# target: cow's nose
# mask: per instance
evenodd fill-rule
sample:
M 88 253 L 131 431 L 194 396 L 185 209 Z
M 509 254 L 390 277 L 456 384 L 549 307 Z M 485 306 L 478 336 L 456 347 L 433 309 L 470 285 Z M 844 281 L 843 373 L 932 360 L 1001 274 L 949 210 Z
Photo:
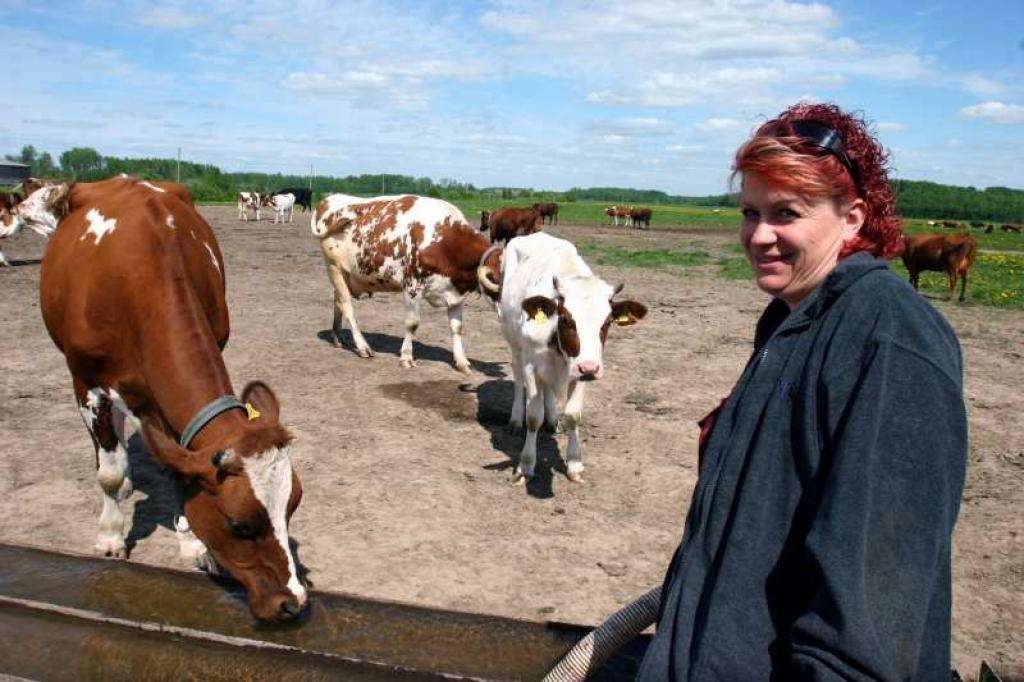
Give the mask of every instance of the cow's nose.
M 591 361 L 586 361 L 578 363 L 578 371 L 580 375 L 580 380 L 585 381 L 590 381 L 599 378 L 601 368 L 599 363 Z
M 287 597 L 280 602 L 278 618 L 283 621 L 292 620 L 298 616 L 302 612 L 302 607 L 298 600 L 293 597 Z

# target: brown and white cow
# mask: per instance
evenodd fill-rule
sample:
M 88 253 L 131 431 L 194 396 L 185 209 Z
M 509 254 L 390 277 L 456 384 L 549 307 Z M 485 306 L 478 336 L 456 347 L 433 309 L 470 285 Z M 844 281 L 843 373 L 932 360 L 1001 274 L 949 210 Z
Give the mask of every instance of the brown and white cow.
M 496 243 L 500 241 L 507 243 L 512 237 L 523 236 L 542 230 L 542 216 L 536 206 L 529 208 L 518 208 L 510 207 L 498 209 L 492 212 L 481 211 L 481 221 L 480 230 L 489 232 L 491 242 Z
M 194 207 L 186 188 L 175 183 L 152 183 L 121 177 L 100 182 L 53 186 L 39 190 L 18 207 L 25 223 L 60 224 L 46 250 L 40 273 L 41 312 L 49 334 L 67 360 L 79 409 L 94 443 L 103 502 L 96 549 L 105 556 L 125 557 L 124 519 L 118 505 L 132 490 L 126 447 L 125 425 L 139 427 L 151 454 L 170 469 L 179 485 L 175 525 L 182 554 L 208 570 L 222 567 L 246 587 L 252 614 L 263 620 L 288 620 L 299 613 L 308 598 L 289 545 L 288 520 L 300 501 L 303 489 L 290 461 L 291 434 L 280 424 L 278 401 L 265 384 L 251 382 L 236 399 L 221 353 L 229 334 L 223 259 L 213 232 Z
M 14 193 L 6 193 L 0 192 L 0 239 L 15 236 L 26 226 L 46 238 L 50 236 L 56 225 L 43 222 L 26 222 L 17 211 L 17 207 L 21 201 L 21 195 Z M 45 183 L 29 178 L 35 184 L 28 185 L 33 190 L 47 185 Z M 0 266 L 10 266 L 1 249 L 0 251 Z
M 259 193 L 255 192 L 242 191 L 238 193 L 237 201 L 237 205 L 239 216 L 239 220 L 248 221 L 248 213 L 250 209 L 254 211 L 255 220 L 260 222 L 260 209 L 263 203 L 263 199 Z
M 1020 225 L 1008 224 L 1002 224 L 1000 228 L 1002 232 L 1013 233 L 1020 233 L 1024 230 L 1024 226 Z
M 391 291 L 403 293 L 405 306 L 405 334 L 401 349 L 400 362 L 403 367 L 414 367 L 413 339 L 420 322 L 419 304 L 422 298 L 435 307 L 446 307 L 451 332 L 455 368 L 468 374 L 470 366 L 462 345 L 463 302 L 468 292 L 481 291 L 495 302 L 497 281 L 480 278 L 485 266 L 491 273 L 500 273 L 500 250 L 492 247 L 487 238 L 472 228 L 457 207 L 442 200 L 412 195 L 403 195 L 363 198 L 333 193 L 319 203 L 312 219 L 311 230 L 319 239 L 329 278 L 334 288 L 335 305 L 332 332 L 334 345 L 339 347 L 343 318 L 350 327 L 357 353 L 366 359 L 374 355 L 356 323 L 352 300 L 364 294 Z
M 503 255 L 500 312 L 503 333 L 510 348 L 515 388 L 509 426 L 516 430 L 526 424 L 527 434 L 516 470 L 516 483 L 534 476 L 537 432 L 544 421 L 553 429 L 559 420 L 559 404 L 563 404 L 568 442 L 566 454 L 567 474 L 571 481 L 582 482 L 583 463 L 579 427 L 582 416 L 585 383 L 601 378 L 604 372 L 603 351 L 610 325 L 629 326 L 646 316 L 646 306 L 631 300 L 612 300 L 622 287 L 614 288 L 592 272 L 571 243 L 542 232 L 510 240 Z
M 906 237 L 902 259 L 909 275 L 909 282 L 918 290 L 920 272 L 928 270 L 946 272 L 948 276 L 949 286 L 949 298 L 952 298 L 957 278 L 961 279 L 961 289 L 959 300 L 964 301 L 969 269 L 972 267 L 978 246 L 977 242 L 971 235 L 950 235 L 935 233 L 924 233 Z
M 613 206 L 615 205 L 605 208 L 604 213 L 612 219 L 617 227 L 619 218 L 623 219 L 625 225 L 628 225 L 631 219 L 631 215 L 632 207 Z
M 533 208 L 538 211 L 541 217 L 542 224 L 546 223 L 558 225 L 559 204 L 555 202 L 540 202 L 533 204 Z

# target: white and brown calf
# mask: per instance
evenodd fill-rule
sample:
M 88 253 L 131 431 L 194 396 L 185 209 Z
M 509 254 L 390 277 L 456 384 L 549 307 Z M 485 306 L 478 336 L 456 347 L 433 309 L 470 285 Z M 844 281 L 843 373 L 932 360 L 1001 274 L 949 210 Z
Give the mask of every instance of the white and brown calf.
M 446 308 L 451 332 L 454 364 L 459 371 L 468 372 L 470 367 L 462 342 L 463 301 L 469 292 L 480 290 L 495 302 L 497 285 L 493 280 L 485 280 L 482 287 L 479 272 L 486 271 L 500 276 L 500 249 L 491 249 L 488 239 L 469 225 L 458 208 L 442 200 L 412 195 L 384 196 L 366 199 L 334 193 L 320 202 L 312 218 L 311 229 L 319 239 L 329 278 L 335 291 L 335 306 L 332 330 L 334 344 L 339 347 L 342 319 L 349 324 L 357 353 L 369 359 L 373 353 L 361 332 L 355 318 L 352 299 L 374 292 L 402 292 L 405 304 L 405 334 L 401 348 L 400 362 L 405 368 L 414 366 L 413 339 L 420 322 L 419 304 L 423 299 L 433 306 Z
M 237 205 L 239 216 L 239 220 L 248 221 L 248 213 L 250 209 L 254 211 L 255 221 L 260 221 L 260 211 L 262 199 L 258 192 L 238 192 Z
M 285 213 L 288 217 L 287 222 L 293 222 L 293 212 L 296 201 L 296 196 L 292 193 L 284 193 L 282 194 L 266 195 L 264 198 L 264 205 L 270 207 L 274 212 L 274 223 L 285 222 Z
M 570 242 L 540 232 L 510 240 L 503 257 L 500 313 L 503 333 L 511 349 L 515 391 L 509 424 L 514 430 L 526 425 L 526 438 L 516 471 L 516 481 L 520 482 L 534 475 L 537 433 L 543 422 L 554 428 L 559 420 L 559 404 L 564 405 L 564 425 L 568 434 L 566 461 L 568 478 L 576 482 L 582 481 L 583 461 L 579 433 L 586 382 L 600 379 L 604 373 L 603 350 L 610 325 L 629 326 L 646 316 L 646 306 L 631 300 L 612 301 L 613 297 L 622 287 L 614 288 L 592 272 Z

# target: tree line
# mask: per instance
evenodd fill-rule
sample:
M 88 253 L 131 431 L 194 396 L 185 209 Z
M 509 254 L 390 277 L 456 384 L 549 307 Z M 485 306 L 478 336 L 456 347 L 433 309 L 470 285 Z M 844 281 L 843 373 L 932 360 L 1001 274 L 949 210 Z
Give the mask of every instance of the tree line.
M 648 205 L 686 204 L 718 207 L 737 206 L 737 194 L 726 194 L 694 197 L 673 195 L 660 191 L 610 187 L 574 188 L 562 193 L 528 188 L 490 187 L 480 188 L 448 178 L 438 180 L 397 174 L 364 174 L 341 177 L 317 176 L 312 179 L 304 175 L 247 172 L 227 173 L 212 165 L 158 158 L 122 158 L 102 155 L 93 148 L 78 147 L 62 152 L 56 163 L 48 152 L 39 152 L 30 144 L 17 155 L 6 154 L 6 159 L 30 166 L 32 175 L 38 177 L 93 181 L 124 173 L 147 180 L 180 180 L 199 202 L 233 202 L 240 190 L 267 192 L 287 187 L 312 187 L 315 197 L 334 192 L 366 196 L 409 193 L 451 200 L 481 198 L 531 201 L 542 200 L 568 202 L 589 200 L 615 204 Z M 1023 223 L 1024 219 L 1024 191 L 1001 187 L 980 189 L 947 185 L 923 181 L 895 180 L 898 213 L 904 216 Z

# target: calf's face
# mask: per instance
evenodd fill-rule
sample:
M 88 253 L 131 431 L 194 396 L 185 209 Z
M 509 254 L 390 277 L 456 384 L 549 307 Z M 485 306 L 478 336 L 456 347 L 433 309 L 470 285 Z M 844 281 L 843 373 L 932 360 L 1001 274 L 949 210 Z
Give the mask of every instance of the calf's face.
M 299 615 L 307 600 L 307 592 L 298 575 L 297 566 L 289 545 L 288 521 L 302 499 L 301 482 L 292 467 L 290 452 L 291 435 L 278 422 L 278 406 L 272 392 L 262 384 L 252 384 L 243 392 L 242 400 L 253 405 L 260 415 L 251 427 L 226 446 L 221 444 L 197 451 L 185 450 L 148 421 L 143 424 L 143 434 L 150 451 L 177 474 L 189 481 L 184 511 L 192 531 L 207 547 L 219 564 L 246 588 L 250 609 L 258 619 L 268 621 L 289 620 Z
M 557 321 L 549 344 L 561 352 L 566 361 L 570 379 L 584 381 L 600 379 L 603 374 L 603 349 L 611 325 L 632 326 L 646 315 L 646 306 L 631 300 L 612 301 L 612 297 L 621 289 L 612 287 L 598 277 L 577 277 L 555 281 L 557 299 L 541 296 L 534 296 L 524 300 L 522 306 L 528 317 L 536 321 L 555 317 Z

